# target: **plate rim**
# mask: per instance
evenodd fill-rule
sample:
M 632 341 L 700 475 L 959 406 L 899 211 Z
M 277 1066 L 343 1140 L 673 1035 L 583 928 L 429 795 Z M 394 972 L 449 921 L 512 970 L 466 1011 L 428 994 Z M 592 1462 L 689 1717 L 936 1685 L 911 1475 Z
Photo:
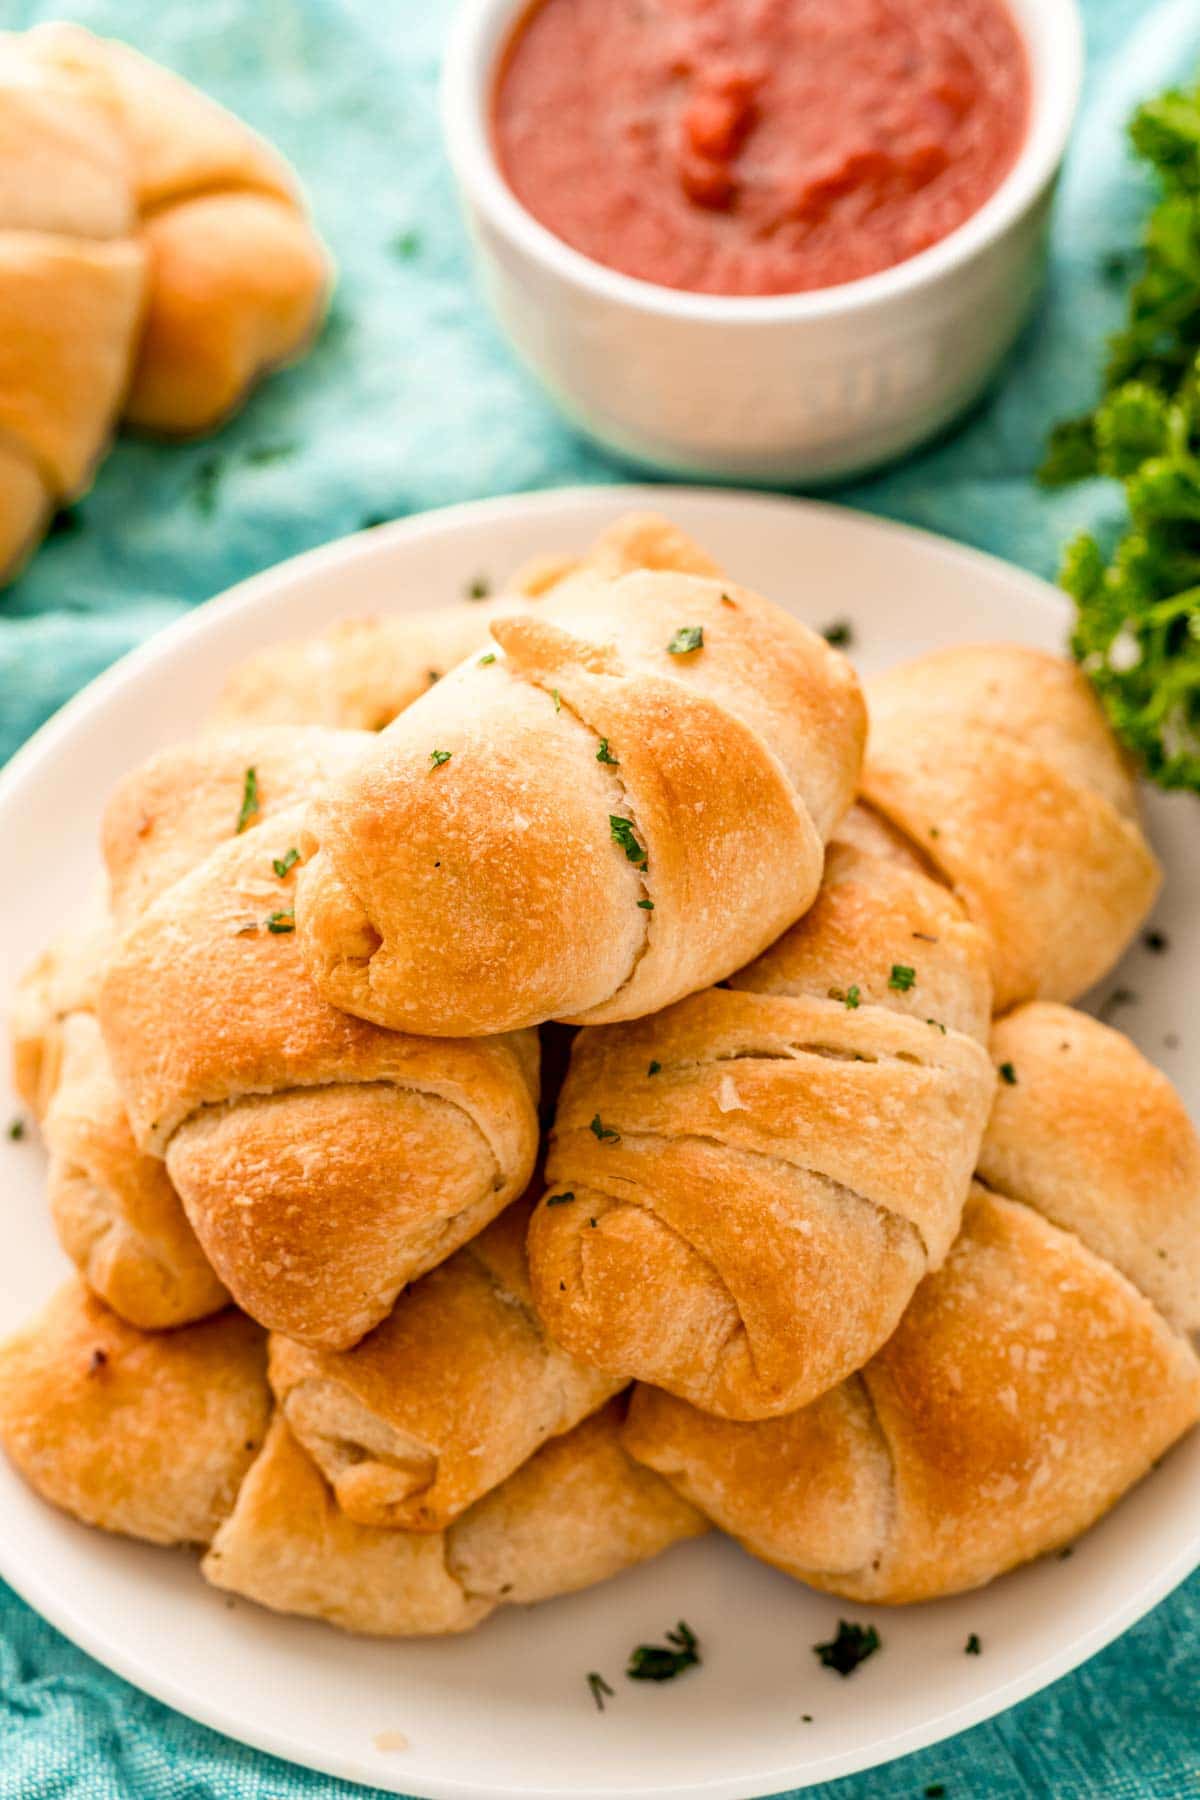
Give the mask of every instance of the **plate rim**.
M 39 772 L 39 764 L 95 710 L 164 654 L 177 651 L 218 617 L 226 620 L 301 581 L 348 564 L 388 559 L 399 547 L 433 535 L 523 518 L 553 526 L 557 517 L 584 519 L 590 511 L 639 509 L 670 512 L 677 503 L 729 512 L 759 509 L 791 517 L 830 516 L 884 538 L 902 537 L 940 560 L 960 563 L 966 575 L 985 566 L 996 580 L 1021 588 L 1052 615 L 1064 635 L 1070 620 L 1070 603 L 1060 591 L 1022 567 L 924 528 L 827 501 L 756 490 L 669 484 L 616 483 L 573 485 L 463 502 L 426 510 L 321 544 L 259 571 L 190 610 L 129 651 L 69 699 L 22 744 L 0 771 L 0 806 Z M 490 1781 L 370 1766 L 364 1753 L 335 1754 L 293 1729 L 287 1736 L 269 1724 L 230 1724 L 224 1705 L 141 1660 L 137 1651 L 105 1637 L 39 1566 L 12 1566 L 0 1540 L 0 1573 L 16 1593 L 74 1645 L 141 1691 L 235 1743 L 351 1783 L 438 1800 L 549 1800 L 568 1791 L 541 1783 Z M 979 1696 L 959 1702 L 935 1720 L 906 1725 L 871 1744 L 831 1752 L 751 1777 L 763 1797 L 862 1772 L 939 1743 L 1005 1712 L 1086 1662 L 1132 1627 L 1200 1566 L 1200 1516 L 1193 1537 L 1103 1619 Z M 668 1800 L 746 1800 L 744 1781 L 718 1774 L 703 1781 L 658 1779 L 648 1792 Z M 618 1790 L 601 1785 L 570 1788 L 570 1800 L 608 1800 Z

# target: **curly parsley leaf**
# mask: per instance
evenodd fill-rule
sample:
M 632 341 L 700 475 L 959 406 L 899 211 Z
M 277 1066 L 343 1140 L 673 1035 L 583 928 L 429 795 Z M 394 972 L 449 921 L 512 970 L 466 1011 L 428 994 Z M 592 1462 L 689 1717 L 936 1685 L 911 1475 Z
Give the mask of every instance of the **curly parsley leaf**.
M 1130 290 L 1125 325 L 1110 339 L 1102 398 L 1091 414 L 1055 427 L 1039 476 L 1044 485 L 1059 485 L 1099 474 L 1125 484 L 1129 527 L 1110 553 L 1086 534 L 1067 546 L 1059 579 L 1077 605 L 1072 651 L 1091 680 L 1117 736 L 1140 762 L 1147 776 L 1165 788 L 1200 791 L 1200 84 L 1190 90 L 1173 89 L 1141 105 L 1129 126 L 1134 151 L 1158 177 L 1159 193 L 1144 229 L 1139 271 Z

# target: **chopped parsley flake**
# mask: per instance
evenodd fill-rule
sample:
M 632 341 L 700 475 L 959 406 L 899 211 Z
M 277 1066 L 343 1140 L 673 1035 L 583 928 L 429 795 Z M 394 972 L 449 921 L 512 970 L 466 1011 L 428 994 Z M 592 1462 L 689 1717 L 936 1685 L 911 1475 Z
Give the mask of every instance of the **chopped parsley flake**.
M 260 803 L 256 768 L 252 766 L 245 769 L 242 799 L 236 822 L 236 834 L 242 833 L 260 810 Z
M 483 576 L 477 576 L 466 584 L 464 592 L 467 599 L 477 601 L 487 598 L 492 590 L 489 580 Z
M 665 1645 L 639 1645 L 631 1653 L 626 1672 L 628 1679 L 661 1682 L 673 1679 L 690 1667 L 699 1665 L 701 1661 L 698 1639 L 682 1619 L 674 1630 L 665 1632 Z
M 832 647 L 841 648 L 848 648 L 854 643 L 854 630 L 850 620 L 841 619 L 821 628 L 821 634 Z
M 431 766 L 435 768 L 443 765 L 451 759 L 452 752 L 440 749 L 436 749 L 430 753 L 430 758 Z
M 662 1064 L 657 1060 L 651 1060 L 648 1066 L 647 1072 L 647 1076 L 651 1077 L 661 1072 Z
M 703 647 L 703 626 L 685 626 L 678 628 L 667 645 L 668 653 L 675 656 L 688 654 Z
M 604 1712 L 604 1699 L 613 1697 L 615 1692 L 600 1673 L 593 1671 L 587 1674 L 587 1683 L 598 1711 Z
M 865 1661 L 881 1648 L 881 1640 L 875 1627 L 840 1620 L 834 1639 L 813 1646 L 813 1652 L 824 1667 L 834 1670 L 843 1677 L 848 1677 Z
M 902 992 L 910 991 L 916 983 L 916 971 L 912 966 L 897 964 L 892 964 L 888 985 L 891 990 Z
M 964 1648 L 964 1654 L 977 1656 L 981 1654 L 982 1650 L 982 1644 L 978 1634 L 972 1632 L 969 1635 Z
M 641 910 L 654 910 L 654 902 L 646 897 L 635 902 Z
M 275 875 L 281 880 L 285 878 L 291 869 L 299 860 L 299 852 L 297 848 L 291 846 L 282 858 L 273 859 L 272 865 Z
M 848 989 L 832 988 L 828 989 L 828 997 L 841 1002 L 849 1010 L 857 1009 L 861 1003 L 861 993 L 858 985 L 854 984 Z
M 8 1127 L 8 1136 L 11 1141 L 16 1142 L 23 1140 L 26 1134 L 26 1124 L 22 1118 L 18 1117 L 12 1120 Z
M 947 1035 L 947 1026 L 942 1022 L 931 1017 L 924 1021 L 929 1025 L 938 1029 L 943 1035 Z
M 1004 1083 L 1010 1086 L 1017 1086 L 1017 1076 L 1014 1064 L 1010 1060 L 999 1065 L 998 1072 Z
M 556 714 L 561 712 L 561 697 L 558 689 L 551 689 L 551 695 L 554 703 L 554 707 Z
M 295 931 L 295 919 L 294 910 L 280 911 L 271 912 L 265 921 L 266 930 L 274 934 L 286 934 Z
M 492 664 L 496 661 L 496 656 L 494 652 L 488 652 L 481 656 L 479 660 L 479 666 L 488 666 Z
M 566 1191 L 560 1193 L 548 1195 L 545 1201 L 546 1206 L 554 1206 L 569 1203 L 575 1201 L 575 1195 L 573 1191 Z
M 625 853 L 628 860 L 640 869 L 645 870 L 648 859 L 646 851 L 638 840 L 631 821 L 619 815 L 609 815 L 610 830 L 612 839 Z
M 612 755 L 610 751 L 608 737 L 600 739 L 600 746 L 597 752 L 597 761 L 612 766 L 619 766 L 619 760 Z
M 620 1135 L 618 1131 L 604 1125 L 598 1112 L 590 1123 L 590 1129 L 598 1141 L 619 1141 Z
M 1155 954 L 1165 953 L 1169 947 L 1168 939 L 1162 931 L 1155 929 L 1145 932 L 1143 941 L 1146 949 Z

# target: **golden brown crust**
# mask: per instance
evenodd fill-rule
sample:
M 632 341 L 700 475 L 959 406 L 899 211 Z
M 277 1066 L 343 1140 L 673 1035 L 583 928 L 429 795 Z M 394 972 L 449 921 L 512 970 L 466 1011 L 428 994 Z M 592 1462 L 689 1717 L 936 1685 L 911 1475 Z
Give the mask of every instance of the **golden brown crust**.
M 652 514 L 630 514 L 601 534 L 583 558 L 554 554 L 535 557 L 510 574 L 494 597 L 390 616 L 348 617 L 313 635 L 268 645 L 233 667 L 210 717 L 209 729 L 219 731 L 247 724 L 316 725 L 378 732 L 470 654 L 493 651 L 490 624 L 545 598 L 551 603 L 568 596 L 580 580 L 610 579 L 633 568 L 678 568 L 709 576 L 719 573 L 709 558 L 668 522 Z
M 375 1530 L 355 1523 L 342 1512 L 320 1474 L 276 1412 L 262 1452 L 242 1483 L 235 1507 L 201 1566 L 210 1583 L 280 1612 L 316 1617 L 347 1630 L 383 1637 L 443 1634 L 470 1629 L 493 1609 L 490 1599 L 468 1597 L 446 1569 L 444 1542 L 440 1535 Z
M 992 1036 L 992 1059 L 1014 1077 L 1000 1082 L 978 1163 L 981 1180 L 1012 1198 L 1025 1201 L 1053 1223 L 1075 1234 L 1096 1254 L 1121 1271 L 1181 1333 L 1200 1330 L 1200 1140 L 1176 1091 L 1123 1034 L 1078 1011 L 1046 1002 L 1024 1006 L 997 1022 Z
M 371 1027 L 323 1003 L 305 978 L 294 933 L 271 931 L 268 921 L 286 925 L 296 876 L 273 871 L 298 839 L 298 820 L 288 813 L 236 836 L 168 891 L 128 930 L 112 960 L 98 1001 L 100 1022 L 140 1149 L 163 1156 L 201 1245 L 239 1304 L 265 1325 L 305 1341 L 345 1349 L 386 1316 L 400 1288 L 474 1236 L 527 1183 L 536 1151 L 537 1042 L 532 1033 L 475 1041 L 417 1039 Z
M 352 1350 L 338 1354 L 312 1350 L 278 1336 L 271 1338 L 270 1380 L 290 1428 L 322 1469 L 346 1515 L 361 1523 L 417 1531 L 439 1531 L 505 1478 L 552 1436 L 568 1431 L 622 1385 L 577 1363 L 550 1341 L 534 1313 L 525 1267 L 524 1241 L 530 1206 L 518 1201 L 476 1239 L 402 1295 L 386 1320 Z
M 956 1231 L 990 1102 L 994 1076 L 980 1042 L 990 1011 L 985 948 L 950 896 L 914 869 L 842 843 L 832 846 L 827 879 L 812 912 L 734 982 L 617 1029 L 580 1032 L 558 1109 L 546 1174 L 553 1191 L 534 1216 L 530 1237 L 531 1274 L 538 1306 L 551 1332 L 574 1354 L 614 1374 L 650 1381 L 726 1418 L 752 1419 L 789 1411 L 831 1387 L 867 1360 L 891 1333 L 922 1274 L 941 1262 Z M 914 972 L 911 988 L 897 988 L 892 972 L 901 965 Z
M 547 1446 L 444 1533 L 416 1533 L 357 1524 L 339 1509 L 324 1481 L 277 1411 L 264 1447 L 202 1567 L 210 1582 L 279 1611 L 317 1617 L 352 1631 L 383 1636 L 439 1635 L 471 1628 L 501 1603 L 531 1603 L 592 1585 L 707 1529 L 705 1521 L 656 1477 L 629 1458 L 620 1446 L 620 1411 L 610 1406 Z
M 108 114 L 128 152 L 129 179 L 143 220 L 143 243 L 149 259 L 147 308 L 124 412 L 141 428 L 170 433 L 191 433 L 216 426 L 266 372 L 305 350 L 320 322 L 330 282 L 330 262 L 305 213 L 292 172 L 275 150 L 214 101 L 123 44 L 94 36 L 74 25 L 37 26 L 26 38 L 31 53 L 43 66 L 87 93 Z
M 0 1441 L 17 1470 L 43 1498 L 90 1525 L 163 1544 L 208 1543 L 233 1504 L 240 1483 L 261 1445 L 270 1407 L 263 1333 L 234 1310 L 169 1333 L 146 1334 L 123 1322 L 74 1278 L 57 1292 L 40 1314 L 0 1346 Z
M 321 726 L 378 732 L 474 651 L 485 652 L 490 642 L 489 622 L 524 604 L 520 596 L 505 593 L 495 599 L 388 617 L 347 618 L 315 635 L 270 645 L 237 664 L 227 679 L 208 723 L 217 732 L 248 724 Z
M 101 847 L 108 875 L 112 913 L 119 927 L 131 922 L 211 851 L 243 830 L 296 806 L 325 779 L 356 761 L 370 739 L 363 733 L 284 726 L 240 726 L 214 736 L 174 745 L 147 760 L 116 784 L 101 818 Z M 251 770 L 255 804 L 242 823 Z
M 1138 1053 L 1104 1028 L 1054 1005 L 1026 1007 L 998 1026 L 992 1052 L 1010 1051 L 1017 1081 L 1001 1085 L 982 1160 L 993 1179 L 1011 1182 L 1018 1199 L 976 1186 L 946 1265 L 923 1281 L 894 1335 L 854 1381 L 802 1411 L 749 1426 L 708 1418 L 671 1396 L 638 1390 L 631 1409 L 626 1445 L 756 1554 L 816 1585 L 852 1598 L 901 1603 L 966 1589 L 1069 1541 L 1099 1518 L 1200 1415 L 1200 1360 L 1146 1296 L 1159 1292 L 1181 1323 L 1188 1317 L 1200 1265 L 1197 1233 L 1185 1228 L 1195 1209 L 1196 1134 Z M 1131 1151 L 1126 1130 L 1139 1132 L 1147 1167 Z M 1119 1256 L 1142 1292 L 1105 1255 Z
M 137 239 L 125 148 L 109 116 L 80 85 L 42 67 L 25 34 L 0 33 L 0 206 L 0 579 L 10 574 L 34 545 L 53 509 L 84 490 L 111 434 L 127 386 L 143 305 L 146 257 Z
M 203 1318 L 228 1304 L 229 1297 L 202 1252 L 161 1161 L 138 1153 L 95 1019 L 79 1011 L 64 1020 L 60 1077 L 43 1126 L 50 1157 L 47 1186 L 50 1211 L 59 1240 L 94 1293 L 129 1323 L 146 1330 L 161 1330 Z
M 876 677 L 869 683 L 870 739 L 862 776 L 862 795 L 927 854 L 992 942 L 997 1011 L 1034 996 L 1069 1001 L 1096 980 L 1115 962 L 1154 899 L 1161 873 L 1139 827 L 1132 781 L 1088 683 L 1074 664 L 1012 644 L 948 648 Z
M 630 1458 L 620 1439 L 625 1406 L 618 1398 L 546 1446 L 462 1516 L 447 1534 L 447 1565 L 468 1592 L 502 1598 L 508 1604 L 530 1604 L 593 1585 L 708 1530 L 708 1521 L 665 1482 Z
M 639 1016 L 730 972 L 759 952 L 810 903 L 819 878 L 823 841 L 848 803 L 862 746 L 862 703 L 852 671 L 813 632 L 742 588 L 674 569 L 651 569 L 602 580 L 595 572 L 563 579 L 546 609 L 495 621 L 496 661 L 458 670 L 392 723 L 355 772 L 332 783 L 311 807 L 297 919 L 311 975 L 330 1001 L 378 1022 L 429 1032 L 481 1034 L 553 1017 L 591 1024 Z M 667 652 L 676 631 L 702 628 L 704 646 L 681 656 Z M 612 818 L 632 833 L 625 848 L 613 837 Z
M 265 376 L 306 354 L 319 332 L 332 279 L 328 256 L 308 221 L 293 202 L 265 194 L 231 190 L 182 200 L 146 218 L 141 238 L 148 258 L 149 303 L 124 414 L 130 425 L 175 436 L 211 431 L 240 407 L 250 389 Z
M 28 966 L 15 989 L 9 1017 L 13 1078 L 17 1093 L 39 1120 L 49 1106 L 60 1071 L 63 1024 L 72 1012 L 93 1010 L 105 960 L 113 942 L 113 928 L 105 895 L 98 890 L 79 913 Z

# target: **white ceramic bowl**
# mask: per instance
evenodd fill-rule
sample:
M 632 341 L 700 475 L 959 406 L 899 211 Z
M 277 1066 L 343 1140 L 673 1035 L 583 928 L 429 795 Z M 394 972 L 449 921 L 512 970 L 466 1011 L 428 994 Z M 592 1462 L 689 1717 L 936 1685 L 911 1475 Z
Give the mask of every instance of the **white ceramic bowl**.
M 1081 74 L 1083 39 L 1077 0 L 1008 0 L 1029 50 L 1034 81 L 1028 136 L 1013 169 L 981 209 L 944 240 L 894 268 L 842 286 L 803 294 L 753 298 L 690 294 L 627 277 L 575 251 L 541 225 L 519 203 L 496 166 L 487 124 L 494 63 L 522 0 L 462 0 L 447 49 L 442 93 L 444 130 L 489 297 L 516 350 L 572 419 L 606 446 L 640 463 L 678 473 L 774 483 L 840 477 L 894 457 L 945 425 L 979 394 L 1027 314 L 1038 285 L 1052 191 L 1073 119 Z

